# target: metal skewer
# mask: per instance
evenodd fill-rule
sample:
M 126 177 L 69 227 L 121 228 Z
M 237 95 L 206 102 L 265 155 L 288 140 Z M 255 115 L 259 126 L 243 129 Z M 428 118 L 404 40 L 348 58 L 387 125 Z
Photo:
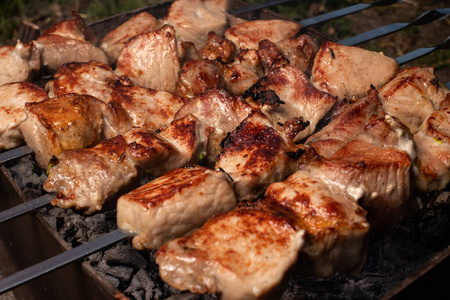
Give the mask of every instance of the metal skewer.
M 375 6 L 384 6 L 391 5 L 397 3 L 403 2 L 406 0 L 379 0 L 369 4 L 362 4 L 364 3 L 357 4 L 344 8 L 327 13 L 314 17 L 300 21 L 298 22 L 303 26 L 301 27 L 306 27 L 311 26 L 327 21 L 340 17 L 358 12 L 369 8 Z
M 430 10 L 424 13 L 414 20 L 408 23 L 394 23 L 384 26 L 378 28 L 361 34 L 356 36 L 345 39 L 339 42 L 339 43 L 343 45 L 350 46 L 356 45 L 370 40 L 384 36 L 388 34 L 396 32 L 406 28 L 410 26 L 416 26 L 423 25 L 439 21 L 447 17 L 450 13 L 450 8 L 444 8 L 438 9 Z
M 91 254 L 120 241 L 133 235 L 129 232 L 125 232 L 118 229 L 96 239 L 62 253 L 30 267 L 22 270 L 10 276 L 0 280 L 0 294 L 14 288 L 40 276 L 62 267 L 68 264 Z
M 0 154 L 0 164 L 2 164 L 8 161 L 24 156 L 31 154 L 34 152 L 29 146 L 25 145 L 26 146 L 21 146 L 11 150 L 1 153 Z
M 270 7 L 276 5 L 281 4 L 292 1 L 293 0 L 273 0 L 271 1 L 267 1 L 263 3 L 259 3 L 248 6 L 230 11 L 230 14 L 234 15 L 238 15 L 253 11 L 259 10 L 261 9 Z
M 448 49 L 450 46 L 450 36 L 448 36 L 443 42 L 433 47 L 430 47 L 420 48 L 398 57 L 396 59 L 397 63 L 400 65 L 407 63 L 411 61 L 419 58 L 439 49 Z

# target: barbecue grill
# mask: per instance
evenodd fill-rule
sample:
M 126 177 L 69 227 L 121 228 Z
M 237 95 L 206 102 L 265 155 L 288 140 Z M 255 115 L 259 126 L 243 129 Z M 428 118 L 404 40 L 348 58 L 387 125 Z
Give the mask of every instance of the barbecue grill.
M 450 267 L 450 204 L 448 186 L 445 191 L 422 196 L 423 207 L 415 214 L 408 217 L 392 231 L 372 236 L 366 264 L 361 273 L 353 277 L 337 274 L 328 279 L 310 277 L 294 274 L 281 299 L 351 299 L 368 298 L 397 299 L 420 295 L 433 296 L 445 291 L 446 276 L 441 274 Z M 214 295 L 199 296 L 190 294 L 171 295 L 179 293 L 159 280 L 152 251 L 133 251 L 127 240 L 121 241 L 125 236 L 119 236 L 114 244 L 96 252 L 82 255 L 85 259 L 64 266 L 14 288 L 11 292 L 0 295 L 0 299 L 104 299 L 127 298 L 164 299 L 168 297 L 191 299 L 215 299 Z M 0 276 L 6 277 L 35 264 L 85 244 L 116 229 L 114 210 L 106 210 L 93 216 L 85 217 L 73 212 L 47 206 L 38 205 L 39 213 L 31 213 L 0 223 L 0 250 L 3 254 L 0 260 Z M 1 162 L 0 189 L 2 196 L 0 212 L 41 196 L 44 175 L 39 176 L 30 171 L 33 167 L 33 157 L 19 153 L 20 158 L 11 157 Z M 167 3 L 128 12 L 91 24 L 99 38 L 143 9 L 159 17 L 165 14 L 171 3 Z M 360 41 L 350 40 L 342 43 L 354 44 L 386 34 L 390 30 L 396 31 L 444 18 L 448 15 L 449 10 L 440 10 L 423 17 L 419 16 L 412 24 L 404 23 L 370 32 L 366 35 L 357 37 Z M 286 18 L 260 6 L 254 7 L 240 1 L 232 1 L 230 11 L 247 19 Z M 319 45 L 329 38 L 310 27 L 315 20 L 303 21 L 304 29 Z M 448 39 L 433 47 L 419 50 L 425 54 L 441 48 L 448 48 Z M 341 13 L 347 13 L 350 8 L 358 10 L 367 9 L 370 4 L 347 8 Z M 409 60 L 408 55 L 398 58 L 402 62 Z M 375 1 L 380 5 L 390 1 Z M 271 4 L 286 1 L 267 1 Z

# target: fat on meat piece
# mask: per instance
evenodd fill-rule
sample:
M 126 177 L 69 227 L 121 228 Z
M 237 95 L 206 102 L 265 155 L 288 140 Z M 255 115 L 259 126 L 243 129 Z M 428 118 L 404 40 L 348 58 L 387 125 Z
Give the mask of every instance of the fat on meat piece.
M 214 165 L 218 156 L 221 151 L 221 141 L 244 120 L 251 111 L 251 107 L 239 97 L 230 95 L 226 90 L 219 88 L 217 89 L 211 89 L 188 100 L 180 110 L 175 114 L 174 121 L 187 115 L 191 115 L 197 118 L 204 128 L 205 136 L 207 142 L 204 162 L 209 165 Z
M 175 92 L 178 73 L 181 67 L 179 57 L 177 51 L 177 44 L 175 35 L 175 31 L 171 25 L 165 25 L 158 30 L 138 35 L 133 38 L 123 47 L 117 62 L 117 66 L 115 72 L 119 77 L 124 76 L 131 80 L 134 84 L 149 88 L 171 92 Z
M 379 97 L 383 110 L 387 113 L 397 118 L 410 129 L 413 134 L 417 133 L 422 123 L 433 113 L 440 107 L 440 103 L 444 101 L 446 95 L 450 91 L 435 77 L 433 68 L 412 67 L 407 69 L 400 70 L 397 76 L 383 87 L 379 92 Z
M 20 145 L 24 142 L 23 136 L 19 130 L 19 126 L 26 118 L 25 107 L 24 109 L 25 103 L 38 102 L 42 101 L 48 98 L 47 93 L 40 87 L 26 81 L 21 82 L 7 83 L 0 86 L 0 118 L 3 122 L 0 122 L 0 150 L 8 150 L 16 147 Z
M 161 91 L 133 85 L 118 85 L 113 88 L 107 103 L 113 106 L 119 105 L 128 117 L 132 126 L 152 130 L 156 130 L 170 123 L 173 119 L 176 112 L 183 106 L 185 99 L 181 97 L 165 91 Z
M 51 98 L 73 93 L 80 94 L 85 94 L 93 96 L 105 102 L 107 102 L 113 90 L 119 79 L 107 64 L 96 61 L 90 61 L 88 62 L 73 62 L 65 64 L 54 74 L 52 79 L 46 84 L 45 88 Z
M 320 48 L 314 60 L 311 76 L 311 81 L 317 88 L 341 99 L 346 98 L 350 100 L 360 97 L 365 96 L 367 91 L 373 86 L 377 89 L 381 88 L 385 85 L 397 75 L 398 65 L 395 60 L 380 53 L 353 46 L 346 46 L 331 42 L 325 42 Z
M 177 0 L 173 2 L 164 18 L 164 22 L 169 24 L 176 30 L 177 39 L 184 41 L 195 43 L 197 49 L 203 48 L 206 44 L 207 38 L 207 34 L 212 31 L 217 33 L 218 35 L 222 35 L 227 25 L 227 18 L 228 0 Z
M 314 132 L 318 123 L 335 104 L 337 100 L 332 96 L 315 88 L 310 82 L 304 73 L 299 69 L 289 65 L 274 69 L 265 76 L 260 78 L 257 83 L 247 90 L 246 95 L 251 97 L 252 103 L 270 118 L 273 126 L 289 141 L 298 141 L 308 136 Z
M 19 130 L 23 135 L 27 144 L 34 150 L 37 163 L 41 168 L 46 169 L 50 160 L 53 155 L 58 156 L 63 150 L 70 149 L 90 147 L 94 146 L 104 138 L 104 132 L 117 131 L 106 129 L 110 125 L 118 124 L 122 126 L 121 121 L 109 119 L 105 121 L 107 117 L 114 118 L 114 113 L 107 113 L 108 107 L 101 101 L 94 97 L 87 95 L 68 94 L 61 97 L 52 98 L 39 102 L 26 103 L 25 108 L 26 118 L 20 125 Z
M 211 215 L 232 210 L 236 205 L 236 200 L 233 189 L 227 175 L 219 171 L 215 171 L 196 165 L 192 165 L 170 171 L 148 183 L 120 197 L 117 202 L 117 224 L 120 229 L 135 233 L 132 242 L 133 247 L 138 250 L 151 249 L 157 249 L 170 240 L 180 237 L 204 224 Z
M 7 83 L 20 82 L 32 79 L 33 71 L 38 71 L 40 68 L 40 56 L 37 48 L 31 43 L 24 44 L 18 40 L 15 46 L 4 46 L 0 47 L 0 85 Z
M 234 130 L 230 134 L 223 142 L 223 149 L 218 158 L 215 167 L 216 170 L 223 170 L 229 175 L 232 180 L 236 195 L 239 201 L 251 201 L 263 194 L 265 189 L 270 183 L 282 180 L 292 173 L 293 165 L 295 160 L 290 158 L 288 155 L 289 148 L 283 139 L 271 125 L 267 117 L 258 111 L 254 111 Z
M 127 188 L 131 188 L 138 173 L 136 167 L 125 155 L 127 143 L 123 136 L 118 136 L 104 141 L 92 148 L 76 149 L 66 150 L 61 153 L 56 160 L 52 161 L 47 181 L 44 184 L 44 189 L 48 192 L 56 193 L 55 198 L 51 201 L 52 205 L 65 209 L 73 208 L 82 211 L 86 214 L 91 214 L 99 210 L 101 210 L 106 200 L 113 198 L 121 191 Z
M 168 171 L 200 160 L 201 154 L 205 152 L 206 142 L 203 141 L 204 135 L 201 124 L 193 116 L 189 115 L 172 122 L 161 130 L 160 134 L 143 129 L 135 128 L 125 133 L 101 142 L 93 148 L 76 149 L 63 151 L 50 165 L 48 178 L 44 185 L 44 189 L 49 192 L 54 192 L 58 194 L 53 201 L 53 205 L 63 208 L 75 208 L 89 214 L 101 209 L 109 199 L 114 199 L 121 194 L 132 189 L 137 182 L 138 175 L 145 171 L 152 176 L 159 176 Z
M 381 147 L 360 139 L 355 139 L 342 147 L 330 158 L 323 157 L 314 153 L 304 154 L 300 159 L 299 169 L 308 171 L 317 175 L 325 182 L 339 187 L 352 197 L 354 201 L 367 211 L 367 219 L 371 226 L 372 230 L 385 230 L 393 227 L 410 211 L 414 204 L 410 196 L 412 161 L 407 152 L 388 147 Z
M 220 68 L 222 76 L 224 80 L 225 87 L 232 95 L 243 95 L 247 89 L 251 87 L 263 74 L 263 66 L 261 58 L 258 51 L 254 49 L 247 49 L 239 52 L 236 56 L 234 61 L 228 64 L 218 63 L 218 67 Z
M 129 40 L 138 35 L 144 33 L 156 30 L 162 26 L 161 22 L 148 12 L 143 11 L 135 16 L 126 21 L 111 31 L 104 37 L 100 41 L 100 46 L 105 52 L 108 58 L 108 64 L 115 65 L 122 49 Z
M 189 290 L 195 293 L 219 293 L 221 299 L 273 299 L 280 295 L 282 289 L 277 289 L 287 277 L 287 274 L 296 262 L 298 255 L 304 244 L 304 231 L 296 227 L 296 220 L 282 209 L 276 206 L 267 207 L 258 201 L 253 203 L 242 203 L 231 211 L 215 215 L 211 218 L 199 229 L 186 236 L 172 240 L 163 245 L 157 252 L 156 259 L 162 279 L 179 290 Z
M 191 59 L 186 62 L 178 74 L 177 88 L 175 93 L 181 95 L 191 98 L 199 94 L 206 92 L 207 90 L 217 88 L 223 85 L 221 75 L 219 69 L 212 61 L 204 59 Z
M 431 114 L 422 124 L 418 132 L 414 136 L 414 141 L 416 146 L 417 160 L 414 169 L 416 187 L 421 191 L 430 192 L 444 189 L 450 181 L 450 106 L 447 106 Z M 450 100 L 450 94 L 447 94 L 447 100 Z
M 201 51 L 202 58 L 207 59 L 212 61 L 217 60 L 223 61 L 225 63 L 231 63 L 234 59 L 237 53 L 236 47 L 234 43 L 224 38 L 220 35 L 212 31 L 207 34 L 207 41 L 205 47 L 202 48 Z
M 84 21 L 78 14 L 74 12 L 74 19 L 62 21 L 56 24 L 48 30 L 44 31 L 42 35 L 36 40 L 32 42 L 39 52 L 41 64 L 47 68 L 51 72 L 57 71 L 63 64 L 73 62 L 86 62 L 94 60 L 107 64 L 108 62 L 106 55 L 102 49 L 95 46 L 96 38 L 93 30 L 88 27 Z
M 286 20 L 274 19 L 272 20 L 254 20 L 241 23 L 226 29 L 224 33 L 225 38 L 233 42 L 238 50 L 251 49 L 258 49 L 259 43 L 261 41 L 267 39 L 275 43 L 297 36 L 302 26 L 296 22 Z
M 320 173 L 312 168 L 309 170 L 299 170 L 283 181 L 272 183 L 267 189 L 263 201 L 274 203 L 277 207 L 282 207 L 288 210 L 290 215 L 298 219 L 298 227 L 305 231 L 305 243 L 299 255 L 298 262 L 298 270 L 307 274 L 313 274 L 317 276 L 330 276 L 336 272 L 344 272 L 350 274 L 355 274 L 359 272 L 365 261 L 368 241 L 369 225 L 365 218 L 366 213 L 350 195 L 340 186 L 323 179 Z

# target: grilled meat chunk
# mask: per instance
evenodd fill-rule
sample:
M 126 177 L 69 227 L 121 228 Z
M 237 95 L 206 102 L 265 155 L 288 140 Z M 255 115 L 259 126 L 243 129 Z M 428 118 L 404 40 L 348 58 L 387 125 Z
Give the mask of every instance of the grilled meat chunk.
M 118 76 L 125 76 L 131 80 L 134 84 L 149 88 L 171 92 L 175 92 L 177 78 L 180 67 L 180 63 L 177 51 L 177 46 L 174 28 L 168 25 L 164 25 L 163 27 L 155 31 L 138 35 L 131 39 L 123 48 L 117 62 L 117 67 L 115 71 Z
M 175 114 L 182 106 L 185 103 L 183 98 L 165 91 L 160 91 L 138 86 L 128 86 L 118 85 L 113 88 L 108 101 L 112 106 L 119 105 L 127 115 L 130 120 L 132 126 L 152 130 L 156 130 L 168 124 L 172 121 Z
M 186 62 L 183 66 L 181 70 L 178 74 L 178 78 L 177 87 L 176 93 L 188 97 L 193 97 L 197 95 L 205 92 L 210 89 L 219 88 L 217 87 L 223 86 L 220 71 L 212 61 L 204 59 L 195 60 L 191 59 Z
M 192 230 L 197 228 L 204 224 L 209 217 L 213 214 L 232 210 L 236 204 L 234 193 L 228 178 L 223 172 L 214 171 L 200 166 L 193 165 L 187 167 L 175 169 L 132 191 L 119 198 L 117 204 L 117 223 L 119 228 L 136 233 L 132 241 L 133 247 L 138 250 L 149 249 L 157 249 L 169 240 L 180 237 Z
M 205 135 L 204 135 L 207 140 L 206 157 L 206 163 L 210 165 L 214 165 L 218 154 L 222 151 L 220 144 L 225 137 L 240 124 L 243 119 L 251 112 L 251 107 L 240 98 L 232 96 L 223 89 L 212 89 L 187 101 L 183 107 L 177 112 L 174 118 L 175 120 L 190 115 L 195 116 L 204 127 Z
M 21 123 L 25 120 L 26 116 L 24 107 L 26 102 L 39 102 L 48 98 L 48 97 L 44 90 L 38 86 L 25 81 L 21 82 L 1 84 L 0 86 L 0 118 L 2 121 L 0 124 L 0 150 L 6 150 L 14 148 L 23 143 L 24 139 L 18 128 Z
M 274 203 L 278 206 L 288 209 L 290 214 L 298 219 L 299 227 L 305 231 L 305 242 L 299 257 L 300 271 L 307 273 L 312 273 L 319 276 L 329 276 L 336 272 L 357 273 L 365 262 L 369 225 L 365 218 L 365 212 L 349 194 L 338 185 L 323 179 L 320 173 L 311 168 L 311 171 L 299 170 L 282 182 L 273 183 L 268 187 L 263 200 Z
M 303 154 L 299 168 L 321 176 L 323 181 L 340 187 L 344 190 L 368 212 L 367 219 L 371 225 L 372 230 L 378 230 L 391 228 L 395 225 L 410 211 L 412 203 L 410 196 L 410 172 L 412 165 L 411 159 L 407 153 L 393 148 L 376 146 L 372 143 L 357 139 L 350 142 L 337 151 L 332 157 L 327 158 L 317 155 Z
M 253 49 L 248 49 L 239 52 L 235 59 L 232 63 L 226 64 L 219 63 L 218 65 L 221 70 L 222 76 L 224 80 L 226 89 L 233 95 L 243 95 L 246 90 L 254 84 L 263 73 L 263 67 L 261 58 L 258 51 Z
M 287 154 L 289 149 L 282 138 L 271 125 L 267 117 L 258 111 L 254 111 L 234 130 L 230 134 L 223 143 L 223 149 L 218 158 L 215 166 L 216 170 L 223 170 L 231 177 L 238 201 L 249 201 L 254 200 L 259 196 L 263 194 L 266 187 L 272 182 L 282 180 L 291 173 L 293 161 L 291 161 Z
M 310 76 L 315 57 L 318 51 L 318 46 L 312 39 L 309 35 L 303 34 L 295 38 L 283 40 L 275 44 L 277 48 L 281 54 L 289 60 L 289 64 L 299 69 L 303 72 L 308 76 Z
M 199 229 L 193 232 L 188 236 L 169 241 L 158 250 L 156 259 L 162 279 L 174 287 L 181 290 L 189 290 L 195 293 L 220 293 L 222 299 L 255 299 L 270 298 L 291 267 L 295 264 L 298 254 L 304 243 L 303 235 L 304 231 L 297 228 L 295 220 L 281 209 L 276 207 L 269 208 L 258 202 L 250 204 L 243 203 L 230 212 L 215 215 Z
M 85 94 L 93 96 L 105 102 L 107 102 L 113 90 L 119 79 L 108 65 L 95 61 L 90 61 L 88 62 L 73 62 L 65 64 L 53 75 L 53 79 L 47 83 L 45 88 L 50 97 L 57 97 L 72 93 L 81 94 Z
M 51 98 L 40 102 L 26 103 L 25 107 L 26 118 L 19 128 L 24 137 L 27 144 L 34 150 L 37 163 L 41 168 L 46 169 L 50 158 L 54 155 L 58 156 L 63 150 L 88 147 L 95 145 L 104 138 L 103 132 L 115 132 L 118 130 L 104 129 L 110 125 L 120 124 L 122 120 L 110 121 L 112 120 L 104 121 L 108 117 L 114 118 L 114 114 L 106 112 L 108 108 L 103 102 L 91 96 L 86 95 L 69 94 L 61 97 Z
M 52 205 L 62 208 L 73 208 L 83 211 L 87 214 L 90 214 L 101 209 L 105 201 L 115 196 L 124 187 L 131 188 L 137 175 L 137 171 L 135 165 L 125 156 L 127 141 L 120 135 L 111 139 L 104 141 L 92 148 L 66 150 L 61 153 L 57 160 L 49 170 L 49 175 L 47 180 L 44 184 L 44 189 L 48 192 L 58 193 L 52 201 Z
M 159 134 L 150 131 L 137 128 L 125 133 L 124 136 L 128 143 L 127 150 L 127 155 L 133 162 L 137 166 L 145 172 L 153 176 L 159 176 L 170 170 L 181 167 L 188 164 L 200 161 L 201 154 L 205 152 L 206 144 L 205 133 L 202 125 L 196 118 L 191 115 L 187 115 L 183 118 L 172 121 L 168 126 L 161 129 Z
M 75 208 L 83 211 L 88 214 L 100 210 L 105 202 L 126 190 L 132 188 L 138 175 L 143 171 L 153 176 L 159 176 L 170 170 L 198 161 L 201 153 L 205 152 L 206 143 L 203 139 L 204 135 L 201 124 L 193 117 L 189 115 L 184 118 L 176 120 L 161 130 L 160 135 L 147 130 L 135 129 L 102 142 L 92 148 L 88 148 L 63 151 L 58 157 L 56 165 L 50 168 L 49 176 L 44 185 L 44 189 L 49 192 L 54 192 L 58 194 L 52 203 L 62 208 Z
M 167 14 L 164 19 L 165 22 L 169 24 L 175 29 L 177 36 L 180 40 L 194 43 L 199 50 L 206 45 L 207 35 L 210 31 L 215 32 L 221 36 L 227 25 L 227 20 L 226 13 L 228 6 L 228 0 L 176 0 L 171 5 Z
M 336 102 L 334 97 L 315 88 L 311 84 L 306 76 L 302 71 L 295 67 L 289 65 L 282 67 L 273 69 L 270 73 L 259 79 L 260 80 L 245 93 L 253 98 L 253 104 L 271 118 L 272 124 L 277 130 L 283 133 L 287 140 L 293 141 L 297 141 L 302 139 L 313 133 L 318 123 L 333 106 Z M 303 122 L 293 122 L 300 119 L 304 122 L 308 122 L 308 126 L 305 128 Z M 277 98 L 274 101 L 273 97 Z
M 306 145 L 314 147 L 319 154 L 325 157 L 330 157 L 343 146 L 352 140 L 363 131 L 365 126 L 373 115 L 378 115 L 380 111 L 378 100 L 378 95 L 376 91 L 372 90 L 368 92 L 368 96 L 345 106 L 338 115 L 333 118 L 323 129 L 309 137 L 305 142 Z
M 207 36 L 207 42 L 205 46 L 201 50 L 201 54 L 204 59 L 207 59 L 212 61 L 217 60 L 223 61 L 225 63 L 230 63 L 233 61 L 237 51 L 234 43 L 224 38 L 217 33 L 210 31 Z
M 40 53 L 40 58 L 42 65 L 47 67 L 50 72 L 54 72 L 60 68 L 63 64 L 71 62 L 86 62 L 94 60 L 107 64 L 107 56 L 102 49 L 98 48 L 94 45 L 96 39 L 93 30 L 88 27 L 80 16 L 74 12 L 74 19 L 70 20 L 61 21 L 48 30 L 43 33 L 34 43 Z
M 152 31 L 159 29 L 162 25 L 156 18 L 147 12 L 144 11 L 126 21 L 107 34 L 100 42 L 100 46 L 105 52 L 111 65 L 115 65 L 122 49 L 129 40 L 138 35 L 144 33 Z
M 274 19 L 272 20 L 256 20 L 244 22 L 231 27 L 225 30 L 224 34 L 225 38 L 231 41 L 235 44 L 237 49 L 243 50 L 248 49 L 258 49 L 259 43 L 261 41 L 267 39 L 275 43 L 286 39 L 295 37 L 299 32 L 301 27 L 298 23 L 291 21 Z
M 369 89 L 373 86 L 378 90 L 396 76 L 398 68 L 397 62 L 393 59 L 382 54 L 357 47 L 346 46 L 331 42 L 325 42 L 320 48 L 315 58 L 311 76 L 311 81 L 317 88 L 341 99 L 346 98 L 350 100 L 359 97 L 364 96 Z
M 19 40 L 15 46 L 4 46 L 0 47 L 0 86 L 6 83 L 19 82 L 30 80 L 32 76 L 32 71 L 40 69 L 40 57 L 36 47 L 31 43 L 23 44 Z
M 417 158 L 415 174 L 416 176 L 415 183 L 419 190 L 427 192 L 435 191 L 444 189 L 448 184 L 450 180 L 450 105 L 431 114 L 422 124 L 419 130 L 414 136 L 414 141 L 416 146 Z M 450 101 L 450 94 L 447 94 L 447 97 Z
M 417 132 L 424 121 L 434 112 L 439 108 L 449 90 L 444 85 L 440 83 L 434 75 L 433 68 L 427 68 L 414 67 L 401 70 L 396 77 L 380 90 L 379 97 L 383 110 L 387 113 L 397 118 L 410 129 L 413 134 Z

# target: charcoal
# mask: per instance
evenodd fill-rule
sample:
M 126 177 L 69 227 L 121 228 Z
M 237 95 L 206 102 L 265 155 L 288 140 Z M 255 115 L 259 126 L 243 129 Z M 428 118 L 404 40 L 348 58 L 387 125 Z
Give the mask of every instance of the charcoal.
M 100 262 L 103 256 L 102 252 L 97 252 L 92 254 L 88 256 L 87 257 L 87 258 L 90 262 L 91 264 L 96 265 Z
M 140 269 L 144 269 L 148 266 L 148 261 L 138 252 L 134 250 L 130 244 L 118 244 L 117 246 L 105 251 L 104 257 L 103 257 L 107 264 L 111 265 L 116 264 L 123 264 L 135 267 Z
M 120 280 L 117 278 L 113 276 L 106 274 L 105 277 L 111 284 L 112 285 L 116 288 L 118 288 L 120 284 Z
M 97 266 L 98 271 L 102 272 L 102 273 L 110 275 L 115 277 L 124 282 L 128 282 L 130 281 L 133 274 L 134 269 L 132 267 L 122 266 L 110 266 L 104 261 L 100 261 Z

